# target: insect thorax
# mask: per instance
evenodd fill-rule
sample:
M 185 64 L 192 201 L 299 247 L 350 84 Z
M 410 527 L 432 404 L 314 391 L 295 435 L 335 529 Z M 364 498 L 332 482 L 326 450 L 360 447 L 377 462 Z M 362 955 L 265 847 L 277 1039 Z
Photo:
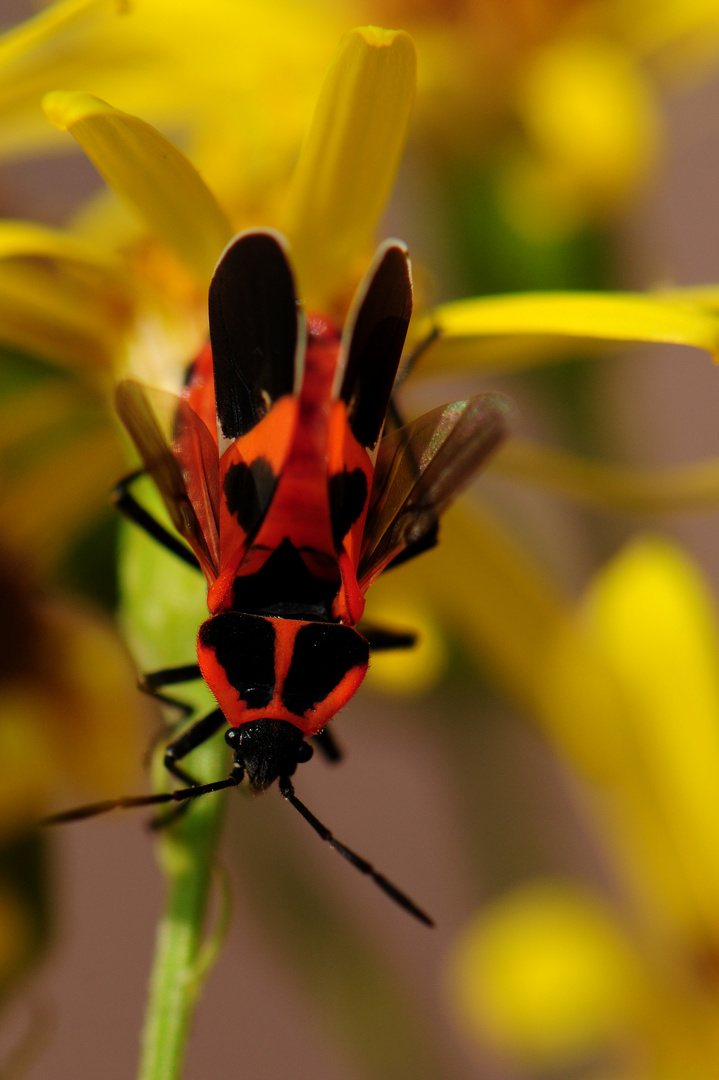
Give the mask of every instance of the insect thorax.
M 309 570 L 300 552 L 286 537 L 271 553 L 259 570 L 250 574 L 237 576 L 233 582 L 231 604 L 232 610 L 249 614 L 265 615 L 298 620 L 315 620 L 330 621 L 332 617 L 332 608 L 341 584 L 336 564 L 327 563 L 326 569 L 327 577 L 321 577 Z
M 367 670 L 370 647 L 354 628 L 335 623 L 226 611 L 213 616 L 201 626 L 198 638 L 198 657 L 203 676 L 228 721 L 233 727 L 256 720 L 267 719 L 288 721 L 307 735 L 315 734 L 348 702 L 358 688 Z

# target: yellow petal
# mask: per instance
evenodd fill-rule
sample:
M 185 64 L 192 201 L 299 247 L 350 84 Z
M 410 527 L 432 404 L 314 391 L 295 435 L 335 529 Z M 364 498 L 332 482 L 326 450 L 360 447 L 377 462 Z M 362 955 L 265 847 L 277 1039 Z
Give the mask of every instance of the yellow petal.
M 519 108 L 523 129 L 545 164 L 568 178 L 570 185 L 599 208 L 609 208 L 627 196 L 647 170 L 656 156 L 658 137 L 657 122 L 650 87 L 629 52 L 622 46 L 594 35 L 566 36 L 540 50 L 525 72 Z
M 643 538 L 626 549 L 598 577 L 591 590 L 580 621 L 563 626 L 545 655 L 543 700 L 539 710 L 549 733 L 578 769 L 595 785 L 615 856 L 654 930 L 701 963 L 703 955 L 715 952 L 719 938 L 719 853 L 716 843 L 719 824 L 719 634 L 707 587 L 686 557 L 666 540 Z
M 50 120 L 58 127 L 72 133 L 111 187 L 140 215 L 147 227 L 165 240 L 195 274 L 201 283 L 209 282 L 216 261 L 233 232 L 231 225 L 203 180 L 184 154 L 147 123 L 87 94 L 55 91 L 45 96 L 43 105 Z
M 623 728 L 627 758 L 619 778 L 627 787 L 628 799 L 641 797 L 636 819 L 627 818 L 625 828 L 643 830 L 651 844 L 650 824 L 657 838 L 643 857 L 655 860 L 654 873 L 662 875 L 662 885 L 695 906 L 695 918 L 705 919 L 715 935 L 719 934 L 719 784 L 719 630 L 709 588 L 685 554 L 664 539 L 644 538 L 630 545 L 597 580 L 590 594 L 587 612 L 588 625 L 598 648 L 625 690 L 627 711 L 618 719 Z
M 562 362 L 567 359 L 576 358 L 577 351 L 575 339 L 551 334 L 539 335 L 526 334 L 519 336 L 456 337 L 440 336 L 420 355 L 416 369 L 418 373 L 427 373 L 469 370 L 499 372 L 523 371 L 535 367 Z M 416 322 L 412 336 L 412 345 L 420 345 L 429 334 L 433 324 L 431 318 Z M 586 356 L 606 352 L 607 344 L 588 341 L 582 342 L 582 351 Z
M 551 1068 L 583 1060 L 586 1056 L 609 1049 L 613 1041 L 628 1032 L 644 1009 L 648 990 L 639 961 L 601 901 L 577 887 L 557 882 L 537 882 L 499 899 L 472 920 L 456 943 L 451 960 L 449 989 L 459 1015 L 470 1032 L 490 1039 L 526 1063 Z
M 130 321 L 134 288 L 119 261 L 92 244 L 84 242 L 69 233 L 23 221 L 0 221 L 0 340 L 49 359 L 77 365 L 107 366 L 113 354 L 118 351 Z
M 475 501 L 470 508 L 464 500 L 443 516 L 438 548 L 397 569 L 397 585 L 409 599 L 419 596 L 428 600 L 447 624 L 457 629 L 467 650 L 478 656 L 483 667 L 512 698 L 524 708 L 536 710 L 538 689 L 546 663 L 546 650 L 570 615 L 567 603 L 545 573 L 503 528 Z
M 714 312 L 719 308 L 719 286 L 715 282 L 698 286 L 690 286 L 663 290 L 658 294 L 662 297 L 666 296 L 669 300 L 676 300 L 682 303 L 706 308 Z
M 96 425 L 88 430 L 79 429 L 68 441 L 59 444 L 52 453 L 39 456 L 9 481 L 5 481 L 0 499 L 0 528 L 4 545 L 38 569 L 46 569 L 62 558 L 67 546 L 98 513 L 106 504 L 109 490 L 123 470 L 124 463 L 119 444 L 110 426 Z
M 637 470 L 584 459 L 557 449 L 517 439 L 511 439 L 499 449 L 493 461 L 493 469 L 506 476 L 544 487 L 548 490 L 605 510 L 636 513 L 678 512 L 694 509 L 705 509 L 719 507 L 719 458 L 664 470 Z
M 54 768 L 51 754 L 46 752 L 47 740 L 46 724 L 48 712 L 48 699 L 42 689 L 26 680 L 21 684 L 3 686 L 0 695 L 0 749 L 8 769 L 7 781 L 0 791 L 0 838 L 4 840 L 7 834 L 26 828 L 29 822 L 37 819 L 47 801 L 48 794 L 57 782 L 57 772 Z
M 549 334 L 612 340 L 674 343 L 705 349 L 715 357 L 719 356 L 719 317 L 686 304 L 649 295 L 610 293 L 578 293 L 531 293 L 464 300 L 440 306 L 435 312 L 431 322 L 448 338 L 467 338 L 490 335 Z M 431 370 L 429 356 L 424 370 Z
M 0 341 L 49 360 L 76 367 L 86 367 L 97 371 L 108 370 L 117 356 L 130 323 L 131 311 L 127 295 L 117 289 L 104 270 L 78 263 L 72 266 L 47 260 L 8 258 L 0 261 Z
M 338 5 L 314 9 L 311 18 L 297 0 L 274 0 L 270 6 L 247 0 L 205 0 L 201 5 L 188 0 L 64 0 L 0 38 L 0 157 L 33 153 L 48 145 L 59 151 L 68 141 L 47 123 L 37 105 L 43 94 L 58 87 L 80 88 L 112 102 L 129 113 L 143 116 L 162 130 L 176 133 L 211 186 L 227 207 L 265 206 L 267 189 L 285 183 L 316 99 L 321 74 L 348 22 Z
M 61 708 L 49 711 L 45 721 L 58 767 L 71 784 L 96 797 L 125 793 L 136 778 L 141 761 L 144 735 L 142 725 L 155 710 L 138 690 L 136 669 L 112 625 L 99 615 L 76 606 L 46 602 L 44 608 L 46 646 L 54 662 L 56 687 L 61 700 Z
M 112 66 L 112 48 L 103 47 L 92 32 L 98 30 L 110 39 L 126 20 L 117 17 L 127 12 L 125 0 L 59 0 L 0 36 L 0 147 L 3 157 L 11 157 L 30 152 L 47 143 L 59 144 L 59 136 L 45 124 L 38 103 L 44 93 L 65 79 L 80 80 L 82 85 L 88 85 L 86 75 L 94 64 Z
M 693 81 L 702 68 L 715 65 L 719 44 L 719 11 L 714 0 L 657 0 L 652 4 L 635 3 L 618 6 L 615 13 L 621 17 L 621 33 L 631 40 L 634 51 L 643 59 L 649 59 L 652 69 L 673 80 L 688 75 Z
M 304 302 L 310 307 L 325 306 L 348 286 L 348 280 L 366 253 L 392 187 L 403 149 L 416 83 L 416 55 L 412 39 L 404 32 L 367 27 L 354 30 L 344 37 L 331 64 L 291 184 L 284 217 L 284 229 L 290 241 Z
M 147 701 L 137 691 L 134 670 L 109 620 L 78 607 L 36 595 L 33 584 L 27 579 L 24 552 L 19 560 L 10 560 L 5 552 L 0 563 L 0 589 L 5 617 L 15 636 L 6 638 L 6 661 L 0 687 L 0 751 L 8 771 L 0 792 L 0 835 L 28 825 L 46 807 L 50 791 L 83 783 L 85 797 L 124 789 L 139 760 L 138 720 Z
M 44 226 L 30 221 L 3 219 L 0 223 L 0 259 L 16 257 L 42 257 L 82 264 L 105 270 L 109 276 L 121 277 L 121 264 L 117 258 L 98 247 L 82 240 L 70 233 Z
M 0 397 L 0 454 L 25 443 L 35 454 L 38 441 L 52 439 L 54 427 L 81 422 L 82 408 L 86 402 L 76 383 L 62 380 L 51 379 L 29 385 Z
M 7 32 L 0 38 L 0 66 L 5 66 L 25 56 L 30 50 L 40 47 L 57 38 L 58 34 L 88 19 L 88 17 L 101 10 L 108 12 L 120 11 L 122 4 L 119 0 L 61 0 L 61 2 L 50 4 L 46 9 Z

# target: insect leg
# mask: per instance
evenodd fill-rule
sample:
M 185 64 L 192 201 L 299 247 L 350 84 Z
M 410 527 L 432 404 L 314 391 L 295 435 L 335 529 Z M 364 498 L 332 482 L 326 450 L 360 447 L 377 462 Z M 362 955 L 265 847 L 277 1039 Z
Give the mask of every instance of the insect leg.
M 195 556 L 186 545 L 153 518 L 151 514 L 140 505 L 129 490 L 132 483 L 144 474 L 145 470 L 138 470 L 119 481 L 112 490 L 110 497 L 111 504 L 122 514 L 168 550 L 189 565 L 198 570 L 200 566 Z
M 194 710 L 192 706 L 175 698 L 158 692 L 161 688 L 200 679 L 201 675 L 199 664 L 191 664 L 176 667 L 163 669 L 142 675 L 138 684 L 140 690 L 161 703 L 178 709 L 185 718 L 189 717 Z
M 343 753 L 336 741 L 333 734 L 325 728 L 310 738 L 322 753 L 326 760 L 334 764 L 343 759 Z
M 394 649 L 405 649 L 414 647 L 417 641 L 417 635 L 410 631 L 396 631 L 382 627 L 360 624 L 357 628 L 369 645 L 371 652 L 387 651 Z
M 164 758 L 164 766 L 173 775 L 189 786 L 195 786 L 198 782 L 176 763 L 181 760 L 193 750 L 209 739 L 225 722 L 225 716 L 219 708 L 199 719 L 166 747 Z
M 335 838 L 329 829 L 320 822 L 299 799 L 289 778 L 281 777 L 278 782 L 281 794 L 301 815 L 319 836 L 362 873 L 367 875 L 395 902 L 427 926 L 434 927 L 434 921 L 408 897 L 385 877 L 376 871 L 370 863 Z
M 173 775 L 190 788 L 200 785 L 192 775 L 178 765 L 177 762 L 206 741 L 225 723 L 225 717 L 219 708 L 198 720 L 166 747 L 163 762 L 166 769 Z M 151 819 L 149 823 L 150 828 L 156 831 L 167 827 L 173 823 L 189 809 L 190 803 L 185 801 L 168 812 Z
M 411 352 L 402 359 L 394 387 L 395 392 L 403 383 L 425 351 L 440 337 L 440 328 L 436 326 L 422 340 L 417 343 Z M 393 420 L 399 420 L 396 426 L 401 426 L 405 422 L 397 415 L 393 400 L 391 400 L 389 411 Z

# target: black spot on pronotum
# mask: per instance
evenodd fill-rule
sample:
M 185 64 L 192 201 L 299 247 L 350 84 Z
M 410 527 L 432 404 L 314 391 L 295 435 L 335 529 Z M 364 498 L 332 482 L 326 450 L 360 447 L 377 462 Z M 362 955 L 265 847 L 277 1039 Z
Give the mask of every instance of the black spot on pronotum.
M 225 612 L 214 616 L 201 626 L 199 638 L 200 646 L 214 651 L 217 661 L 223 669 L 231 686 L 236 689 L 240 698 L 244 700 L 249 708 L 264 708 L 272 701 L 275 682 L 275 635 L 273 625 L 266 618 L 235 612 Z
M 342 541 L 352 526 L 359 518 L 364 508 L 368 492 L 366 475 L 359 467 L 350 472 L 346 471 L 331 476 L 329 480 L 329 496 L 331 511 L 333 538 L 335 548 L 338 552 L 342 546 Z
M 318 703 L 324 700 L 353 668 L 366 665 L 369 658 L 369 648 L 362 636 L 349 627 L 333 624 L 312 623 L 300 628 L 296 636 L 291 665 L 285 681 L 282 693 L 283 704 L 295 715 L 302 716 Z
M 268 460 L 263 457 L 259 457 L 249 465 L 245 462 L 233 463 L 228 469 L 224 480 L 223 489 L 228 510 L 238 521 L 244 532 L 248 535 L 252 534 L 260 522 L 271 501 L 277 483 L 277 479 Z

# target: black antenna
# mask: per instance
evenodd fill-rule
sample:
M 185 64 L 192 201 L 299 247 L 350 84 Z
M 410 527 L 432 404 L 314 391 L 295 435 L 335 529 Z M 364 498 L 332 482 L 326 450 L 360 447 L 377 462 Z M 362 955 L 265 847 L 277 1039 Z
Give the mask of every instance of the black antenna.
M 229 778 L 202 785 L 198 785 L 165 793 L 137 796 L 128 796 L 113 800 L 108 800 L 78 807 L 42 818 L 38 823 L 42 826 L 62 824 L 80 820 L 105 813 L 117 808 L 127 809 L 175 802 L 182 804 L 186 801 L 214 792 L 240 785 L 244 775 L 244 769 L 233 769 Z
M 127 809 L 171 803 L 179 804 L 178 809 L 190 800 L 225 789 L 238 786 L 244 777 L 243 766 L 236 766 L 228 778 L 210 783 L 175 790 L 171 792 L 137 796 L 130 796 L 84 805 L 44 817 L 38 822 L 42 826 L 53 826 L 82 820 L 117 809 Z M 296 795 L 289 777 L 283 777 L 277 780 L 281 794 L 300 814 L 320 837 L 358 870 L 371 878 L 388 897 L 425 925 L 433 927 L 435 922 L 405 894 L 380 873 L 366 860 L 336 839 L 328 828 L 319 821 Z
M 293 785 L 288 777 L 282 777 L 277 781 L 282 795 L 300 814 L 321 838 L 362 873 L 368 875 L 382 891 L 401 907 L 425 925 L 431 927 L 435 925 L 434 921 L 407 896 L 381 874 L 377 872 L 370 863 L 336 839 L 328 828 L 322 824 L 296 796 Z

